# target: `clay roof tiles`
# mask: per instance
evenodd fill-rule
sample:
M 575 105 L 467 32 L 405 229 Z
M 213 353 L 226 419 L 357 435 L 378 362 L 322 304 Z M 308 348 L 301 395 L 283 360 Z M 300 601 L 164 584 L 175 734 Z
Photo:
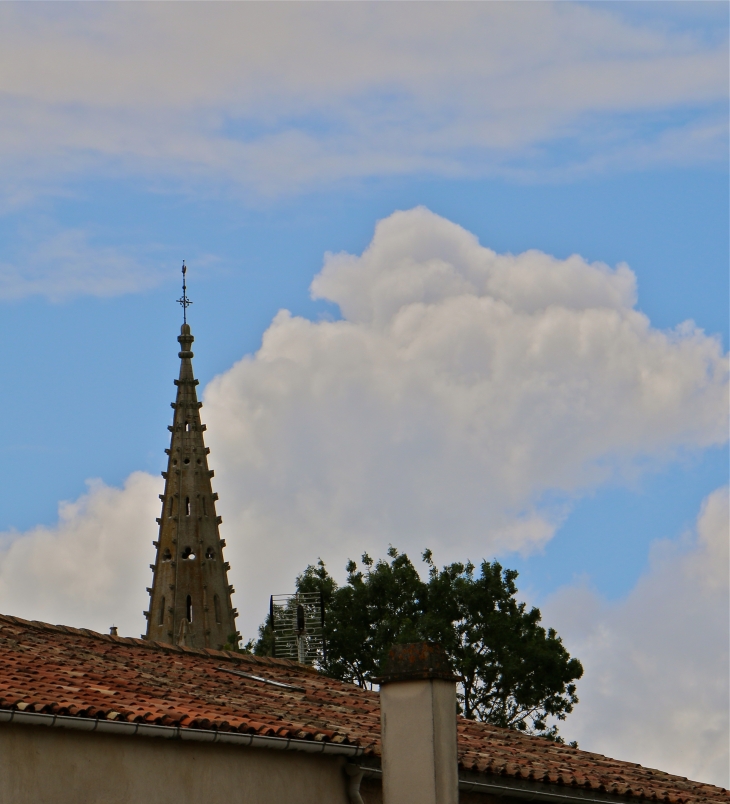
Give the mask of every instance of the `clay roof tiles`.
M 358 745 L 375 758 L 380 752 L 379 694 L 325 677 L 310 668 L 289 661 L 209 649 L 199 650 L 35 622 L 0 614 L 0 709 L 6 709 L 201 729 L 207 729 Z M 514 779 L 612 795 L 624 800 L 648 800 L 673 804 L 730 804 L 730 794 L 726 790 L 512 731 L 460 718 L 458 728 L 460 767 L 485 776 L 485 781 Z M 295 687 L 279 687 L 241 676 L 238 671 Z

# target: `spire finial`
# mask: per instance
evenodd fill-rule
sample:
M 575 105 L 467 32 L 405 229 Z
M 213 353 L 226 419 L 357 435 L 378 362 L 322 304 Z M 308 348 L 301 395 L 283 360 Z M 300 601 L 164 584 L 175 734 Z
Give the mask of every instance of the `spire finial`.
M 186 291 L 186 272 L 187 270 L 185 262 L 183 260 L 182 267 L 183 285 L 182 283 L 183 294 L 181 298 L 177 300 L 179 304 L 183 307 L 184 324 L 186 324 L 186 315 L 187 307 L 193 303 L 187 298 Z

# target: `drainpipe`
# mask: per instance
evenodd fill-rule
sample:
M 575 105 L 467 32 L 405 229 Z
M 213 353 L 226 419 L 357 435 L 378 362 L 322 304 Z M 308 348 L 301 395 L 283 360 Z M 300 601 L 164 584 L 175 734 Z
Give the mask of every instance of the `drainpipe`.
M 458 804 L 457 734 L 456 729 L 456 678 L 443 648 L 430 643 L 423 642 L 392 646 L 384 675 L 375 680 L 380 684 L 383 792 L 383 804 Z
M 353 763 L 347 763 L 345 766 L 345 771 L 347 778 L 347 793 L 350 804 L 364 804 L 363 800 L 360 793 L 360 786 L 364 773 L 364 769 Z

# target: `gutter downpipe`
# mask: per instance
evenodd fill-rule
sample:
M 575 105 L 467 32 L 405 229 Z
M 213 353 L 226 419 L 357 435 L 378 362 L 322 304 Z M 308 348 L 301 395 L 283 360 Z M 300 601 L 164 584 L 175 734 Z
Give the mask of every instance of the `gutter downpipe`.
M 353 804 L 364 804 L 363 800 L 360 793 L 360 785 L 365 772 L 364 769 L 353 763 L 347 763 L 345 766 L 345 772 L 348 778 L 347 783 L 347 793 L 349 801 Z
M 289 738 L 272 737 L 211 730 L 195 729 L 147 724 L 26 712 L 15 710 L 0 710 L 0 723 L 16 723 L 22 725 L 35 725 L 122 736 L 137 736 L 214 743 L 231 744 L 254 747 L 353 757 L 362 755 L 364 751 L 363 747 Z

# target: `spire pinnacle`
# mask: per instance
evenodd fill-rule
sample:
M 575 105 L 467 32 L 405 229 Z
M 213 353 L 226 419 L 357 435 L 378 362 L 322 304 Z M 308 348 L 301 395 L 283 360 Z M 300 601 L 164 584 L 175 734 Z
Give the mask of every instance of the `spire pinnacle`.
M 186 318 L 187 307 L 194 303 L 190 300 L 189 300 L 186 294 L 186 272 L 187 270 L 186 265 L 184 260 L 182 266 L 182 272 L 183 282 L 182 287 L 183 293 L 180 299 L 177 300 L 183 309 L 183 323 L 186 324 L 187 323 Z

